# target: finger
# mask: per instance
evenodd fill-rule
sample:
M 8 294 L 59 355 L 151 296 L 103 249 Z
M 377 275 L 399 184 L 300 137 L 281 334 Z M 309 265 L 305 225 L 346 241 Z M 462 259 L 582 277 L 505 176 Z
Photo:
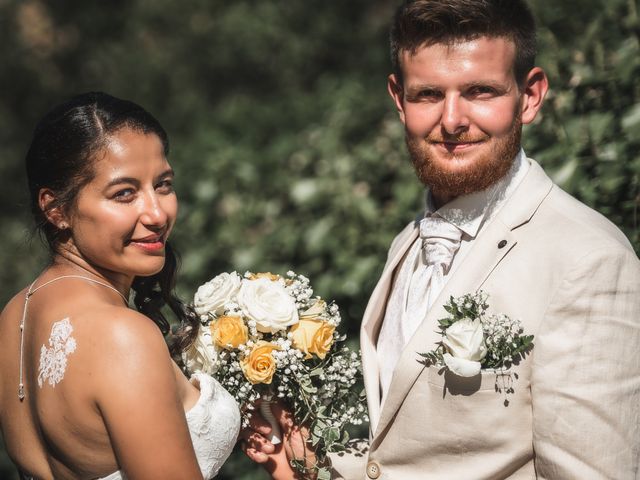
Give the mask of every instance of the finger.
M 272 454 L 275 450 L 275 446 L 270 442 L 263 436 L 255 432 L 249 430 L 245 430 L 241 432 L 239 437 L 241 446 L 244 445 L 249 448 L 252 448 L 267 454 Z
M 265 427 L 263 426 L 259 426 L 255 428 L 248 427 L 241 429 L 240 433 L 239 435 L 244 438 L 247 438 L 253 434 L 260 435 L 264 437 L 269 437 L 272 430 L 270 426 Z
M 261 464 L 267 463 L 269 460 L 269 456 L 262 452 L 256 450 L 252 448 L 247 448 L 243 451 L 249 459 L 256 463 Z
M 252 439 L 250 440 L 242 439 L 238 441 L 241 450 L 252 460 L 258 463 L 263 463 L 268 461 L 270 452 L 262 450 L 264 449 L 268 450 L 273 449 L 273 445 L 265 445 L 255 441 Z
M 272 428 L 267 420 L 260 414 L 258 410 L 253 411 L 250 419 L 249 420 L 249 428 L 265 436 L 271 434 Z

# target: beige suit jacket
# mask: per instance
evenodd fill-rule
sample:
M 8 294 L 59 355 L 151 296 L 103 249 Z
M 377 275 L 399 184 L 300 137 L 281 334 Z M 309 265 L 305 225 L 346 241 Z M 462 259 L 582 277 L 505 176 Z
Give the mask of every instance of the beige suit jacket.
M 417 224 L 409 224 L 393 241 L 385 268 L 367 307 L 360 332 L 366 390 L 371 420 L 369 454 L 356 458 L 350 456 L 332 457 L 336 478 L 425 479 L 639 479 L 640 426 L 640 262 L 624 235 L 609 221 L 556 187 L 534 161 L 518 188 L 489 224 L 484 226 L 462 264 L 455 271 L 426 318 L 404 350 L 395 371 L 386 403 L 381 406 L 378 368 L 375 347 L 395 271 L 418 234 Z M 439 339 L 436 320 L 446 315 L 442 306 L 451 295 L 458 296 L 481 289 L 489 294 L 490 311 L 521 319 L 526 334 L 535 334 L 533 351 L 518 365 L 512 367 L 515 393 L 508 395 L 509 404 L 505 406 L 505 395 L 495 391 L 496 373 L 487 372 L 470 379 L 438 374 L 439 368 L 421 365 L 418 353 L 431 350 Z

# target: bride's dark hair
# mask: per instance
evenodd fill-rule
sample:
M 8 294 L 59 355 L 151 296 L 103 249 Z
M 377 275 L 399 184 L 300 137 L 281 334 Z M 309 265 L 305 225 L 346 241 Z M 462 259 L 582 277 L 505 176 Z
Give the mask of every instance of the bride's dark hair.
M 59 242 L 66 233 L 50 222 L 39 205 L 39 193 L 42 188 L 52 189 L 56 198 L 48 205 L 48 209 L 58 208 L 67 209 L 72 208 L 81 189 L 95 177 L 95 158 L 105 147 L 110 137 L 125 128 L 146 134 L 154 134 L 162 141 L 165 157 L 169 152 L 169 144 L 166 132 L 153 116 L 137 104 L 100 92 L 91 92 L 76 96 L 54 108 L 44 116 L 36 126 L 31 144 L 26 156 L 26 165 L 31 207 L 38 231 L 46 242 L 52 255 L 56 253 Z M 174 288 L 179 262 L 175 251 L 167 241 L 165 252 L 165 262 L 161 271 L 149 277 L 136 277 L 131 285 L 135 293 L 134 304 L 138 310 L 153 320 L 164 334 L 170 333 L 170 324 L 162 312 L 162 307 L 167 304 L 184 326 L 196 327 L 197 319 L 175 295 Z

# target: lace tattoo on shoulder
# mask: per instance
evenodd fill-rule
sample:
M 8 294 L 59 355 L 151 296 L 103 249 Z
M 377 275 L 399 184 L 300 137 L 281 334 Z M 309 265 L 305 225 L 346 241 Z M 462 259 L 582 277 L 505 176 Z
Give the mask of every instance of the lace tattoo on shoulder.
M 41 389 L 46 381 L 53 387 L 63 379 L 67 364 L 67 357 L 76 350 L 76 340 L 71 336 L 73 329 L 68 317 L 53 324 L 49 340 L 49 349 L 44 345 L 41 347 L 40 360 L 38 372 L 38 384 Z

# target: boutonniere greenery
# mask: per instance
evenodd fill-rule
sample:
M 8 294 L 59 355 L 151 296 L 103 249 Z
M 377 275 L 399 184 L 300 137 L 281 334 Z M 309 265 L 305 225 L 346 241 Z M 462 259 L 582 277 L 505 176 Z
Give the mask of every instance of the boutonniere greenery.
M 525 335 L 520 321 L 503 314 L 488 315 L 488 295 L 482 291 L 455 298 L 451 296 L 444 308 L 448 315 L 438 321 L 442 339 L 436 344 L 436 348 L 426 353 L 420 353 L 427 366 L 433 365 L 443 367 L 443 372 L 448 371 L 460 377 L 473 377 L 480 374 L 481 370 L 495 370 L 497 374 L 508 375 L 507 370 L 533 348 L 534 335 Z M 503 383 L 505 393 L 513 393 L 511 382 Z M 496 391 L 502 391 L 503 387 L 496 383 Z

